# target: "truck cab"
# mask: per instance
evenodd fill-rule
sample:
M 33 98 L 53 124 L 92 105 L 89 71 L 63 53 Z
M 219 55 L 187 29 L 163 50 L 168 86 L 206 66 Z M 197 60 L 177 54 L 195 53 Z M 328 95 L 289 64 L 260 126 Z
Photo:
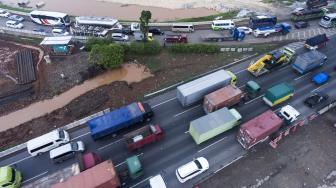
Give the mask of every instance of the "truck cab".
M 261 88 L 259 84 L 254 81 L 251 80 L 247 82 L 245 86 L 247 94 L 247 95 L 249 98 L 253 98 L 256 97 L 261 90 Z
M 279 112 L 279 116 L 284 119 L 286 123 L 292 123 L 297 120 L 297 119 L 300 114 L 295 108 L 290 105 L 285 105 L 287 106 L 282 107 Z
M 143 169 L 140 161 L 138 157 L 139 156 L 134 155 L 134 156 L 127 158 L 126 161 L 128 172 L 129 175 L 131 179 L 135 180 L 136 179 L 143 175 Z
M 9 166 L 5 166 L 0 168 L 0 187 L 9 188 L 19 188 L 21 184 L 22 178 L 21 172 Z

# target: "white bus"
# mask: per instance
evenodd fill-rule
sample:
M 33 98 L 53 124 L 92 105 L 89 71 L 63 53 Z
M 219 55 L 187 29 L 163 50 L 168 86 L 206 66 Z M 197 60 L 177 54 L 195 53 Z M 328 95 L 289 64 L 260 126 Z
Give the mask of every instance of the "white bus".
M 334 27 L 336 26 L 336 13 L 331 13 L 333 14 L 327 14 L 321 18 L 321 22 L 320 20 L 319 25 L 325 28 L 329 28 Z
M 172 27 L 172 31 L 175 32 L 193 32 L 194 30 L 194 26 L 191 24 L 184 24 L 180 23 L 182 24 L 174 24 Z
M 118 20 L 110 17 L 103 17 L 85 16 L 78 16 L 80 17 L 75 17 L 75 26 L 78 27 L 83 26 L 87 26 L 102 27 L 108 29 L 121 29 L 122 26 L 121 25 Z
M 70 17 L 65 13 L 56 12 L 44 11 L 39 11 L 33 10 L 35 11 L 30 12 L 30 17 L 33 22 L 39 24 L 44 25 L 55 26 L 59 26 L 63 25 L 65 26 L 69 26 L 71 22 L 70 19 Z
M 231 20 L 214 20 L 212 23 L 211 28 L 212 26 L 212 29 L 216 31 L 217 30 L 229 29 L 233 29 L 235 26 L 234 22 Z

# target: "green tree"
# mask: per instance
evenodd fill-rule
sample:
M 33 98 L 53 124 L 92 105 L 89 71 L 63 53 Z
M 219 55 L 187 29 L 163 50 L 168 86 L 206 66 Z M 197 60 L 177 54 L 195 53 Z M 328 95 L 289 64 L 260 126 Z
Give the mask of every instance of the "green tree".
M 144 41 L 147 41 L 147 36 L 149 29 L 148 25 L 152 15 L 150 11 L 144 10 L 141 13 L 141 15 L 139 19 L 140 19 L 140 29 L 143 34 L 144 38 Z
M 121 46 L 117 44 L 101 45 L 95 44 L 97 45 L 93 45 L 91 51 L 89 55 L 89 59 L 90 63 L 101 65 L 108 69 L 119 68 L 123 62 L 124 58 L 124 48 Z

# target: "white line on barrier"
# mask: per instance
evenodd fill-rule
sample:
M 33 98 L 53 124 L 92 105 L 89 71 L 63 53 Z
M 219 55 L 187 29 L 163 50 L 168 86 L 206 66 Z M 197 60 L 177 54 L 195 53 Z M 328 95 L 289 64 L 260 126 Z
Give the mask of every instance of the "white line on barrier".
M 33 177 L 22 182 L 22 184 L 23 184 L 34 179 L 39 177 L 49 172 L 47 171 L 46 171 L 42 173 Z
M 199 105 L 201 104 L 198 105 L 193 107 L 189 109 L 175 115 L 173 116 L 175 117 L 179 116 L 183 114 L 196 108 L 202 105 Z
M 310 73 L 307 73 L 294 79 L 296 81 L 310 74 L 312 72 L 308 72 Z
M 153 106 L 151 107 L 154 108 L 155 108 L 161 105 L 171 101 L 177 98 L 175 97 L 170 99 L 169 99 L 160 103 Z
M 327 85 L 329 83 L 325 83 L 325 84 L 320 86 L 310 92 L 314 92 L 322 88 L 322 87 Z

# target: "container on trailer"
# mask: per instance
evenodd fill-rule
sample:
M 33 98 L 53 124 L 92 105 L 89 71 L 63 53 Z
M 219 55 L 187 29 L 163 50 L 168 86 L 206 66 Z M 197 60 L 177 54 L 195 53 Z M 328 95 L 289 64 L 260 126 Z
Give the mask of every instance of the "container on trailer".
M 320 52 L 316 50 L 311 50 L 313 51 L 310 51 L 298 56 L 295 61 L 292 65 L 293 69 L 302 74 L 304 74 L 309 71 L 313 69 L 321 66 L 326 63 L 327 57 L 327 56 Z
M 222 88 L 209 94 L 204 97 L 203 108 L 206 113 L 209 113 L 217 110 L 224 107 L 230 107 L 240 102 L 243 95 L 243 92 L 237 87 L 233 85 L 229 85 Z
M 134 125 L 138 123 L 143 122 L 150 118 L 153 114 L 151 107 L 147 103 L 135 102 L 131 104 L 120 108 L 88 121 L 88 125 L 93 139 L 98 139 L 100 138 L 116 132 L 124 128 Z
M 179 100 L 183 107 L 189 106 L 199 101 L 206 95 L 222 87 L 224 87 L 230 84 L 235 84 L 237 79 L 235 75 L 229 71 L 224 70 L 220 70 L 202 77 L 177 87 L 177 99 Z
M 241 125 L 237 136 L 238 141 L 245 149 L 249 149 L 254 146 L 254 145 L 267 139 L 272 133 L 276 132 L 280 128 L 283 123 L 283 120 L 273 112 L 269 110 L 265 112 Z
M 190 122 L 189 131 L 190 134 L 196 143 L 196 144 L 200 144 L 230 129 L 239 124 L 239 120 L 242 118 L 238 111 L 234 109 L 228 109 L 226 107 L 199 118 Z
M 279 84 L 278 84 L 266 90 L 265 94 L 263 98 L 264 102 L 270 106 L 274 106 L 281 103 L 285 101 L 294 95 L 294 88 L 290 85 L 284 82 Z

